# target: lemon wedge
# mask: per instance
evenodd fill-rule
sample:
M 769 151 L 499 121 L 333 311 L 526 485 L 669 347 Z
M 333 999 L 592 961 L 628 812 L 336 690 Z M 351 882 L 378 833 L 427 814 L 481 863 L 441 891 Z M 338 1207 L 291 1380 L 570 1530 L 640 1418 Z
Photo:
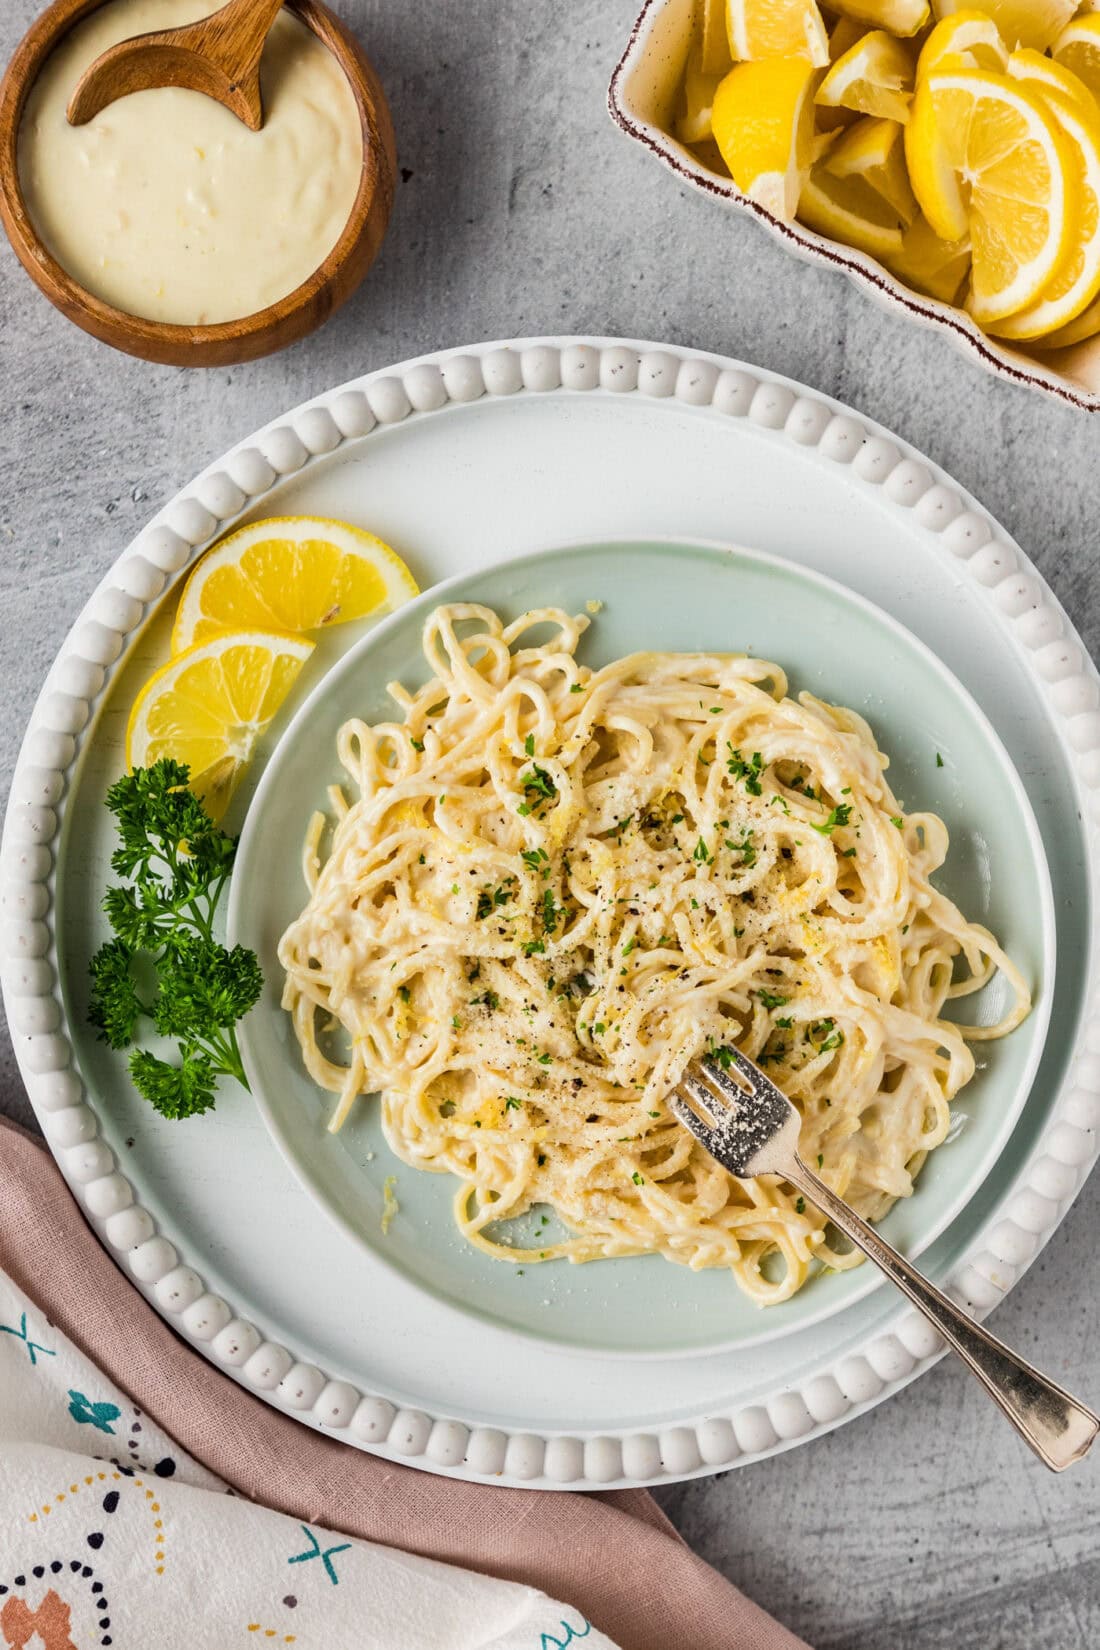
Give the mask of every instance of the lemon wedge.
M 704 142 L 712 136 L 712 108 L 714 97 L 723 75 L 705 73 L 702 67 L 703 56 L 701 45 L 696 45 L 689 54 L 683 85 L 681 112 L 676 127 L 676 134 L 680 141 L 688 145 Z
M 221 817 L 257 741 L 286 698 L 315 644 L 303 639 L 258 631 L 220 634 L 173 658 L 146 683 L 131 712 L 126 737 L 126 758 L 129 768 L 148 767 L 164 756 L 190 766 L 192 787 L 216 819 Z
M 1055 62 L 1073 73 L 1081 80 L 1096 99 L 1100 100 L 1100 12 L 1074 18 L 1054 42 L 1053 55 Z
M 913 36 L 929 22 L 930 7 L 926 0 L 831 0 L 831 8 L 847 18 L 860 22 L 873 29 L 882 29 L 898 36 Z
M 881 29 L 866 34 L 830 67 L 816 93 L 816 103 L 828 107 L 842 106 L 863 113 L 892 119 L 902 123 L 908 120 L 915 70 L 914 53 L 904 44 Z
M 702 0 L 702 24 L 699 44 L 700 58 L 700 72 L 707 75 L 723 76 L 733 64 L 727 28 L 727 0 Z
M 930 72 L 918 86 L 904 140 L 910 179 L 920 207 L 936 234 L 948 242 L 970 238 L 973 253 L 969 309 L 983 327 L 1029 306 L 1055 276 L 1076 235 L 1081 210 L 1074 149 L 1041 98 L 1021 82 L 991 71 L 940 68 Z
M 950 304 L 956 303 L 970 267 L 970 245 L 968 240 L 949 242 L 938 237 L 923 217 L 919 215 L 904 232 L 900 252 L 885 259 L 890 269 L 905 283 L 917 291 Z
M 296 634 L 389 611 L 419 593 L 405 562 L 373 535 L 341 522 L 316 517 L 300 516 L 262 520 L 248 525 L 220 541 L 202 557 L 189 578 L 180 601 L 172 637 L 172 652 L 178 653 L 225 630 L 255 629 Z
M 810 166 L 814 133 L 812 91 L 818 75 L 807 58 L 787 55 L 737 64 L 720 84 L 713 100 L 712 121 L 714 137 L 731 176 L 746 196 L 784 221 L 792 221 L 797 211 L 799 197 Z
M 819 68 L 828 62 L 828 43 L 823 21 L 815 0 L 728 0 L 727 22 L 729 43 L 733 58 L 742 62 L 775 57 L 800 56 Z
M 1100 291 L 1100 110 L 1090 97 L 1091 109 L 1047 83 L 1045 78 L 1028 82 L 1039 92 L 1073 148 L 1075 179 L 1082 206 L 1070 251 L 1054 277 L 1028 307 L 993 323 L 990 329 L 1006 339 L 1024 340 L 1040 338 L 1070 323 L 1088 307 Z M 1046 66 L 1042 74 L 1058 68 L 1038 53 L 1020 51 L 1009 60 L 1009 75 L 1021 69 L 1026 77 L 1033 69 L 1031 58 Z
M 799 219 L 809 227 L 825 237 L 843 243 L 883 261 L 901 252 L 903 242 L 902 229 L 896 213 L 871 186 L 859 177 L 836 178 L 822 165 L 814 167 L 804 186 L 799 204 Z
M 837 178 L 860 177 L 890 205 L 905 226 L 912 224 L 919 211 L 909 180 L 904 157 L 904 129 L 898 122 L 867 116 L 861 118 L 831 144 L 824 163 L 825 170 Z
M 840 14 L 829 35 L 829 54 L 830 62 L 834 62 L 851 49 L 869 30 L 867 25 L 854 19 Z
M 1004 71 L 1008 54 L 997 27 L 990 16 L 975 8 L 963 8 L 944 18 L 934 26 L 922 47 L 917 66 L 917 81 L 951 56 L 961 58 L 961 66 L 983 68 Z
M 1076 0 L 983 0 L 979 9 L 990 17 L 996 26 L 1004 43 L 1010 50 L 1021 44 L 1043 50 L 1055 41 L 1074 13 Z M 932 0 L 937 19 L 959 13 L 963 8 L 952 0 Z

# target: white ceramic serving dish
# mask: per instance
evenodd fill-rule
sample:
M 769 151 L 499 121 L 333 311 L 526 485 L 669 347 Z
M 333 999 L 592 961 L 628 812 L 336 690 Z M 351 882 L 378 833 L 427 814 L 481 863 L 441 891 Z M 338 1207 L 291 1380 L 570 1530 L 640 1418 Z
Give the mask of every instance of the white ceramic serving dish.
M 2 981 L 9 1022 L 28 1093 L 63 1174 L 102 1243 L 172 1328 L 226 1374 L 282 1411 L 353 1446 L 455 1477 L 548 1489 L 649 1483 L 723 1470 L 810 1440 L 903 1388 L 943 1352 L 934 1334 L 884 1285 L 834 1315 L 766 1343 L 707 1356 L 606 1360 L 531 1341 L 446 1307 L 325 1219 L 289 1170 L 249 1096 L 226 1089 L 215 1112 L 184 1124 L 165 1123 L 135 1096 L 117 1057 L 86 1026 L 88 940 L 112 835 L 101 795 L 121 769 L 127 713 L 136 689 L 165 654 L 177 587 L 203 548 L 241 520 L 303 512 L 363 521 L 407 556 L 421 587 L 553 544 L 634 537 L 746 543 L 857 590 L 926 643 L 986 713 L 1030 796 L 1053 881 L 1057 952 L 1050 1036 L 1027 1102 L 995 1165 L 921 1263 L 979 1315 L 993 1308 L 1044 1246 L 1077 1193 L 1096 1154 L 1100 1106 L 1100 978 L 1095 931 L 1100 805 L 1100 679 L 1052 592 L 987 512 L 919 454 L 832 400 L 762 370 L 691 350 L 594 338 L 547 338 L 441 352 L 374 373 L 320 395 L 225 452 L 161 509 L 105 576 L 63 644 L 34 709 L 14 778 L 0 861 Z M 329 663 L 360 634 L 351 624 L 326 633 Z
M 752 214 L 796 255 L 844 272 L 878 303 L 943 333 L 999 377 L 1029 384 L 1081 409 L 1100 412 L 1100 336 L 1066 351 L 1052 352 L 1042 361 L 986 336 L 965 311 L 917 293 L 904 285 L 873 257 L 821 236 L 798 222 L 786 223 L 746 198 L 731 179 L 709 170 L 691 150 L 672 136 L 684 69 L 693 34 L 697 0 L 646 0 L 609 85 L 608 104 L 612 119 L 626 134 L 643 145 L 675 174 L 727 208 Z

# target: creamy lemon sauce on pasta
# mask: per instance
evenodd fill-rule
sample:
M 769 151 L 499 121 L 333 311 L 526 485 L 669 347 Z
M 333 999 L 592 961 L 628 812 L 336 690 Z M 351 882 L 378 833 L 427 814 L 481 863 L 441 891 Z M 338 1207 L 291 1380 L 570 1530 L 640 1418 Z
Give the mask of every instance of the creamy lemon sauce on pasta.
M 792 700 L 779 665 L 739 655 L 641 653 L 592 672 L 575 659 L 588 619 L 545 608 L 506 624 L 488 608 L 456 603 L 430 615 L 423 642 L 433 679 L 415 695 L 391 685 L 400 720 L 345 723 L 337 742 L 349 789 L 333 791 L 334 833 L 317 813 L 304 850 L 309 901 L 280 944 L 285 996 L 309 1072 L 337 1097 L 330 1127 L 339 1128 L 361 1095 L 378 1092 L 387 1142 L 406 1164 L 458 1176 L 455 1218 L 471 1244 L 514 1263 L 658 1253 L 694 1268 L 727 1267 L 743 1290 L 765 1305 L 790 1297 L 819 1261 L 846 1267 L 857 1257 L 831 1251 L 822 1217 L 780 1179 L 735 1180 L 677 1123 L 664 1102 L 690 1058 L 734 1043 L 766 1068 L 802 1113 L 800 1152 L 836 1191 L 872 1220 L 912 1191 L 915 1174 L 950 1129 L 949 1103 L 975 1071 L 969 1042 L 1006 1034 L 1029 1012 L 1029 987 L 995 940 L 931 884 L 949 843 L 937 816 L 903 813 L 885 778 L 886 760 L 861 717 L 803 694 Z M 942 1018 L 947 1001 L 980 989 L 1000 969 L 1013 1005 L 996 1025 L 964 1026 Z M 566 1235 L 537 1249 L 511 1242 L 505 1223 L 541 1205 L 554 1209 Z M 333 1025 L 347 1033 L 346 1061 L 330 1045 Z

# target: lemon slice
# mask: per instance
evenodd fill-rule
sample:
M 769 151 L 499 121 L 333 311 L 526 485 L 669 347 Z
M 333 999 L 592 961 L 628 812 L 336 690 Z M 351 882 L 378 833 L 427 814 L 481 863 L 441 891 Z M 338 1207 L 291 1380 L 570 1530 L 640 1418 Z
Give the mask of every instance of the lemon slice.
M 882 29 L 899 36 L 913 36 L 929 22 L 930 7 L 926 0 L 830 0 L 830 7 L 844 17 L 864 23 L 869 28 Z
M 1032 304 L 1068 254 L 1076 232 L 1081 208 L 1074 149 L 1039 96 L 1020 82 L 991 71 L 940 68 L 929 73 L 918 86 L 904 140 L 911 182 L 920 207 L 935 232 L 948 242 L 971 238 L 972 268 L 969 307 L 976 321 L 985 326 Z
M 956 303 L 970 267 L 970 245 L 968 240 L 949 242 L 938 237 L 923 217 L 919 215 L 904 233 L 900 252 L 887 258 L 888 267 L 905 283 L 919 292 L 950 304 Z
M 843 243 L 884 261 L 902 249 L 902 229 L 896 213 L 871 186 L 858 177 L 840 179 L 832 175 L 822 165 L 814 168 L 804 186 L 799 204 L 799 219 L 809 227 L 828 238 Z
M 935 25 L 922 47 L 917 66 L 917 81 L 949 57 L 962 58 L 962 66 L 983 68 L 1004 71 L 1008 54 L 995 22 L 985 13 L 973 8 L 963 8 L 944 18 Z
M 1074 13 L 1076 0 L 982 0 L 979 9 L 987 14 L 995 24 L 1004 43 L 1010 50 L 1021 44 L 1043 50 L 1055 41 Z M 953 0 L 933 0 L 936 17 L 942 18 L 959 13 L 963 8 Z
M 919 210 L 909 182 L 904 156 L 903 128 L 898 122 L 867 116 L 860 119 L 832 143 L 825 160 L 825 170 L 836 178 L 861 177 L 890 205 L 905 226 L 912 224 Z
M 732 65 L 732 59 L 726 20 L 727 7 L 726 0 L 702 0 L 702 26 L 699 44 L 700 70 L 703 74 L 723 76 Z
M 1098 107 L 1096 100 L 1080 78 L 1073 72 L 1037 50 L 1021 47 L 1014 51 L 1006 61 L 1006 71 L 1011 77 L 1029 84 L 1030 88 L 1042 97 L 1049 89 L 1072 101 L 1088 115 L 1095 115 Z
M 714 97 L 712 120 L 714 137 L 731 176 L 746 196 L 786 222 L 794 219 L 802 186 L 809 171 L 814 133 L 812 91 L 818 75 L 807 58 L 790 56 L 739 63 L 722 81 Z
M 172 652 L 177 653 L 224 630 L 257 629 L 295 634 L 388 611 L 419 593 L 405 562 L 373 535 L 341 522 L 316 517 L 298 516 L 257 521 L 224 538 L 203 556 L 189 578 L 180 601 L 172 637 Z
M 1044 350 L 1069 347 L 1095 337 L 1100 331 L 1100 297 L 1097 297 L 1077 318 L 1038 341 Z
M 747 61 L 777 57 L 797 56 L 807 58 L 813 66 L 821 67 L 828 63 L 828 44 L 823 21 L 815 0 L 728 0 L 727 22 L 729 43 L 734 60 Z
M 723 75 L 704 73 L 702 66 L 702 48 L 697 44 L 689 54 L 683 85 L 681 113 L 677 122 L 676 133 L 681 142 L 689 145 L 704 142 L 712 136 L 712 108 L 714 97 Z
M 1095 98 L 1100 100 L 1100 14 L 1094 13 L 1078 17 L 1071 21 L 1054 43 L 1053 54 L 1055 62 L 1072 72 L 1084 83 Z
M 903 123 L 908 120 L 915 70 L 915 56 L 905 44 L 880 29 L 866 34 L 831 66 L 816 94 L 816 103 L 828 107 L 841 106 L 871 115 L 893 119 Z
M 165 756 L 190 766 L 191 785 L 215 818 L 221 817 L 257 740 L 283 703 L 315 645 L 307 640 L 255 630 L 219 635 L 173 658 L 147 682 L 132 710 L 126 734 L 126 758 L 129 768 L 147 767 Z
M 1040 338 L 1075 320 L 1100 292 L 1100 110 L 1090 98 L 1088 108 L 1043 81 L 1033 81 L 1074 150 L 1076 183 L 1082 205 L 1076 234 L 1067 258 L 1036 300 L 1026 308 L 993 323 L 991 329 L 1004 338 L 1022 340 Z M 1018 52 L 1009 61 L 1009 74 L 1020 68 L 1019 59 L 1035 57 L 1049 69 L 1058 67 L 1036 53 Z M 1025 61 L 1023 69 L 1029 72 L 1033 64 Z

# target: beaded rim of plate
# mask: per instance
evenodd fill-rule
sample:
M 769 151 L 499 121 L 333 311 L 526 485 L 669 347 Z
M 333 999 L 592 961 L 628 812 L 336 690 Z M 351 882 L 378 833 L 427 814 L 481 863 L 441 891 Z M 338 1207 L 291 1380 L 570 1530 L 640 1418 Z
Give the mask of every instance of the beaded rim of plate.
M 660 400 L 747 421 L 849 470 L 932 533 L 989 604 L 1039 686 L 1062 736 L 1085 804 L 1090 865 L 1100 864 L 1100 677 L 1053 594 L 1025 557 L 966 494 L 877 427 L 780 377 L 723 359 L 672 347 L 601 340 L 556 340 L 492 344 L 429 356 L 360 379 L 312 400 L 234 448 L 166 506 L 119 558 L 72 627 L 37 701 L 16 767 L 0 856 L 0 972 L 16 1056 L 32 1103 L 61 1170 L 97 1234 L 161 1314 L 216 1364 L 283 1411 L 376 1453 L 443 1473 L 548 1489 L 667 1481 L 721 1469 L 825 1431 L 900 1388 L 944 1353 L 943 1343 L 923 1319 L 907 1311 L 895 1329 L 758 1404 L 665 1430 L 573 1435 L 514 1433 L 404 1408 L 339 1379 L 271 1340 L 208 1286 L 141 1204 L 99 1129 L 99 1121 L 74 1061 L 57 973 L 53 913 L 55 858 L 71 770 L 111 681 L 149 615 L 211 541 L 287 476 L 375 430 L 491 396 L 538 395 L 561 390 Z M 951 1294 L 980 1316 L 1000 1301 L 1058 1227 L 1097 1156 L 1100 1119 L 1100 993 L 1094 932 L 1082 1029 L 1067 1077 L 1041 1138 L 948 1282 Z
M 1030 358 L 982 330 L 964 309 L 922 294 L 904 284 L 868 253 L 816 233 L 797 220 L 786 222 L 746 196 L 730 178 L 723 178 L 700 163 L 686 146 L 650 119 L 634 96 L 633 80 L 640 75 L 643 84 L 666 61 L 657 38 L 667 15 L 692 0 L 645 0 L 608 87 L 607 104 L 612 121 L 629 137 L 641 144 L 679 178 L 734 210 L 753 214 L 777 240 L 800 258 L 843 271 L 884 309 L 907 312 L 922 324 L 947 335 L 956 348 L 977 358 L 986 369 L 1015 383 L 1031 386 L 1083 411 L 1100 412 L 1100 395 L 1067 378 L 1048 362 Z

